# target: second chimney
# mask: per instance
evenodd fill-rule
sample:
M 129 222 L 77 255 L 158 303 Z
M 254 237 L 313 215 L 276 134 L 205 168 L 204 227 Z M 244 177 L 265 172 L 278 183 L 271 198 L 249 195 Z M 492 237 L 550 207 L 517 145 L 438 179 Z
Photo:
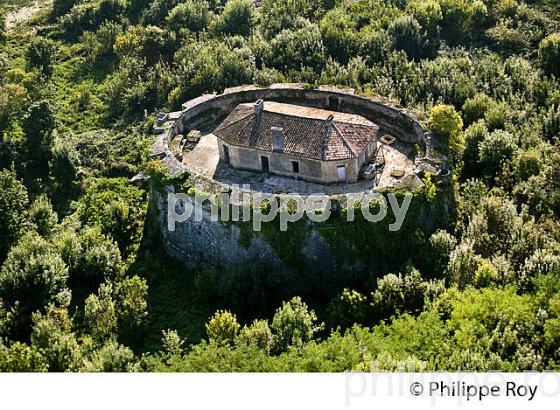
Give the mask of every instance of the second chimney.
M 260 116 L 263 110 L 264 106 L 264 102 L 261 98 L 254 103 L 254 111 L 255 115 Z
M 254 103 L 254 114 L 251 135 L 251 146 L 254 146 L 259 135 L 259 131 L 262 114 L 264 107 L 264 102 L 261 98 Z
M 271 133 L 273 145 L 273 150 L 276 151 L 283 151 L 284 149 L 284 141 L 285 137 L 283 128 L 281 127 L 273 127 L 275 126 L 271 127 Z

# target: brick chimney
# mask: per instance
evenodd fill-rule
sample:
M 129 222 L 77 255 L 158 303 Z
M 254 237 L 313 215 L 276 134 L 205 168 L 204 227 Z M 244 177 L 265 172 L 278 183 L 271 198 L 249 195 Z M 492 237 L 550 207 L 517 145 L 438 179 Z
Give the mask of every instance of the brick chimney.
M 258 137 L 262 114 L 264 107 L 264 102 L 261 98 L 255 102 L 254 107 L 254 115 L 252 127 L 251 132 L 251 142 L 250 146 L 255 146 Z
M 333 125 L 334 119 L 334 117 L 331 113 L 325 121 L 325 126 L 322 137 L 322 154 L 324 154 L 325 153 L 327 149 L 330 136 Z
M 334 117 L 331 113 L 326 120 L 326 124 L 325 124 L 328 131 L 330 131 L 330 130 L 332 127 L 334 119 Z
M 271 127 L 271 131 L 273 146 L 273 150 L 276 151 L 283 151 L 284 149 L 284 144 L 285 136 L 284 131 L 282 127 L 273 127 L 275 126 Z

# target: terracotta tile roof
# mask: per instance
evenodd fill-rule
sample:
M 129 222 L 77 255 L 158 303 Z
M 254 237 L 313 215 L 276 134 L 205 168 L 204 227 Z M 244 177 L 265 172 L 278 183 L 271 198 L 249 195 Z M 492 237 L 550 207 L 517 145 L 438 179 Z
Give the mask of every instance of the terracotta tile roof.
M 351 116 L 318 109 L 296 106 L 290 112 L 288 104 L 268 103 L 264 105 L 259 124 L 255 124 L 255 117 L 253 105 L 247 104 L 239 104 L 216 129 L 213 133 L 225 142 L 232 145 L 269 151 L 273 151 L 271 127 L 282 127 L 285 136 L 283 153 L 319 160 L 339 160 L 356 158 L 363 152 L 367 145 L 378 133 L 379 127 L 362 117 Z M 334 115 L 332 126 L 328 126 L 327 117 Z M 254 125 L 258 125 L 258 132 L 253 133 Z

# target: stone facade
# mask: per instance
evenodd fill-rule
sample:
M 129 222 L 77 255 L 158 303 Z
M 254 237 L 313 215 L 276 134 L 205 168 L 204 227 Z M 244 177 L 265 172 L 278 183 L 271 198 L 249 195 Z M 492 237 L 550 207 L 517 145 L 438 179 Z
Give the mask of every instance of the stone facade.
M 267 157 L 269 166 L 269 172 L 280 175 L 296 178 L 300 178 L 311 181 L 321 183 L 354 182 L 358 179 L 360 168 L 366 161 L 366 157 L 367 153 L 373 152 L 375 143 L 373 141 L 367 151 L 365 151 L 357 158 L 335 161 L 322 161 L 304 158 L 297 158 L 283 153 L 257 150 L 233 146 L 218 140 L 220 156 L 221 160 L 229 163 L 235 168 L 259 172 L 263 171 L 261 157 Z M 342 180 L 338 173 L 338 167 L 344 166 L 344 177 Z M 298 172 L 294 172 L 294 161 L 298 164 Z M 228 153 L 226 158 L 225 148 Z

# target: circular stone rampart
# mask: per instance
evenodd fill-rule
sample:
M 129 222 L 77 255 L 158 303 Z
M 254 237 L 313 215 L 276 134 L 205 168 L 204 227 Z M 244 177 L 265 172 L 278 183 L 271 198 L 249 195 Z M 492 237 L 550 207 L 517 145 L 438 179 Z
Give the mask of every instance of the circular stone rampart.
M 403 108 L 390 103 L 362 96 L 355 95 L 353 89 L 342 89 L 331 87 L 321 87 L 317 89 L 312 89 L 300 84 L 274 84 L 268 87 L 262 88 L 251 86 L 243 86 L 227 89 L 221 94 L 207 94 L 184 103 L 181 111 L 158 115 L 155 131 L 158 136 L 152 150 L 152 156 L 162 158 L 172 176 L 189 171 L 186 166 L 171 153 L 169 146 L 170 142 L 176 134 L 199 127 L 205 124 L 216 123 L 227 116 L 238 104 L 254 102 L 259 99 L 270 101 L 294 104 L 359 115 L 380 126 L 381 130 L 393 135 L 400 141 L 412 144 L 417 144 L 428 151 L 431 137 L 414 114 Z
M 301 273 L 296 275 L 288 274 L 305 282 L 313 275 L 321 283 L 346 283 L 348 271 L 357 277 L 373 269 L 386 270 L 396 261 L 411 258 L 416 254 L 415 233 L 423 214 L 445 216 L 446 208 L 436 209 L 431 205 L 426 211 L 422 205 L 416 205 L 403 229 L 396 232 L 388 232 L 386 227 L 379 224 L 359 224 L 335 221 L 329 224 L 300 223 L 283 233 L 271 226 L 261 232 L 252 232 L 244 223 L 222 223 L 205 214 L 202 220 L 189 219 L 172 231 L 168 229 L 168 194 L 152 189 L 152 202 L 164 245 L 169 254 L 178 258 L 190 266 L 214 267 L 225 273 L 227 267 L 254 264 L 274 272 L 284 271 Z M 312 89 L 300 84 L 277 84 L 264 88 L 246 86 L 229 89 L 218 95 L 204 95 L 184 103 L 181 111 L 158 114 L 155 130 L 157 138 L 153 146 L 152 156 L 160 158 L 171 176 L 193 175 L 186 165 L 171 152 L 170 143 L 177 134 L 185 134 L 192 129 L 199 129 L 218 123 L 239 104 L 253 102 L 259 99 L 300 105 L 359 115 L 379 125 L 381 129 L 405 143 L 418 145 L 425 153 L 424 161 L 431 161 L 433 151 L 431 134 L 425 130 L 416 115 L 405 109 L 389 103 L 357 95 L 350 89 L 324 88 Z M 425 230 L 429 231 L 439 224 L 430 222 Z M 169 193 L 176 191 L 172 185 L 166 188 Z M 204 177 L 214 183 L 212 178 Z

